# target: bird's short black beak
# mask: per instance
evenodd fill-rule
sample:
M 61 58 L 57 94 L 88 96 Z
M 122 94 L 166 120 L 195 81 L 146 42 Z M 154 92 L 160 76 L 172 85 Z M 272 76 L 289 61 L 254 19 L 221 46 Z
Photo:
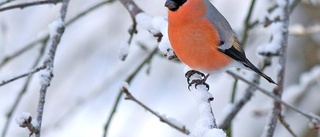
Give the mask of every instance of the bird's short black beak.
M 165 8 L 166 6 L 169 10 L 174 11 L 176 11 L 179 7 L 178 3 L 174 2 L 176 1 L 171 0 L 167 0 L 165 4 Z

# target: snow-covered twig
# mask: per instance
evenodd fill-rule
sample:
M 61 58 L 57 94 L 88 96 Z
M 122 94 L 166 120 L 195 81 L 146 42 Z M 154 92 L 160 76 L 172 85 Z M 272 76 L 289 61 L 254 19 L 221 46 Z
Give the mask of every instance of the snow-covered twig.
M 23 3 L 14 5 L 1 8 L 0 7 L 0 12 L 7 10 L 15 9 L 18 8 L 22 9 L 28 7 L 39 5 L 48 4 L 56 4 L 62 1 L 60 0 L 41 0 L 43 1 L 38 1 Z
M 237 74 L 234 73 L 230 71 L 227 71 L 227 73 L 234 77 L 236 79 L 238 79 L 255 88 L 260 91 L 264 94 L 268 96 L 276 101 L 280 103 L 286 107 L 289 108 L 298 113 L 309 119 L 310 121 L 313 120 L 320 122 L 320 117 L 314 114 L 304 112 L 290 105 L 282 100 L 278 97 L 273 94 L 269 91 L 266 90 L 251 82 L 245 79 Z
M 136 28 L 137 24 L 135 16 L 140 13 L 143 12 L 142 9 L 141 9 L 131 0 L 119 0 L 125 8 L 126 8 L 130 15 L 132 19 L 132 26 L 130 27 L 128 33 L 129 31 L 130 36 L 126 44 L 120 44 L 123 45 L 128 45 L 128 48 L 131 43 L 134 35 L 135 34 L 137 33 L 137 29 Z M 123 55 L 119 58 L 124 61 L 126 58 L 128 53 L 127 51 L 126 55 Z
M 46 68 L 46 67 L 45 63 L 44 65 L 33 69 L 32 70 L 25 73 L 21 74 L 17 76 L 15 76 L 7 80 L 1 80 L 2 82 L 0 83 L 0 87 L 4 85 L 19 79 L 24 77 L 29 76 Z
M 290 13 L 291 14 L 296 7 L 301 1 L 302 0 L 293 0 L 290 5 L 289 11 Z M 260 23 L 264 24 L 265 25 L 271 22 L 261 22 L 258 20 L 256 20 L 252 22 L 249 26 L 249 28 L 252 28 L 256 26 Z M 271 7 L 268 9 L 268 12 L 273 12 L 278 6 L 279 5 L 275 5 Z M 275 19 L 271 20 L 268 21 L 274 21 Z
M 129 42 L 136 29 L 136 25 L 140 25 L 143 29 L 147 30 L 154 36 L 158 38 L 159 45 L 158 46 L 161 52 L 163 52 L 165 56 L 169 59 L 171 59 L 176 58 L 176 57 L 171 47 L 168 37 L 167 33 L 167 29 L 168 23 L 166 18 L 160 16 L 154 17 L 148 14 L 143 11 L 131 0 L 120 0 L 120 1 L 126 8 L 130 14 L 132 18 L 133 22 L 133 26 L 131 28 L 129 32 L 131 35 Z
M 144 104 L 137 99 L 133 96 L 132 95 L 128 90 L 127 87 L 123 86 L 122 88 L 122 92 L 126 94 L 126 99 L 132 100 L 132 101 L 136 103 L 140 106 L 144 108 L 144 109 L 148 111 L 159 118 L 161 122 L 163 122 L 167 124 L 171 127 L 187 135 L 191 134 L 190 133 L 188 129 L 186 129 L 186 127 L 182 124 L 176 121 L 177 120 L 172 120 L 172 118 L 168 118 L 161 115 L 154 111 Z
M 29 136 L 31 137 L 33 134 L 37 134 L 39 132 L 34 126 L 32 123 L 32 118 L 30 113 L 24 112 L 22 113 L 17 117 L 16 118 L 16 122 L 19 126 L 23 128 L 27 128 L 30 132 Z
M 4 127 L 2 131 L 2 137 L 5 137 L 11 122 L 10 122 L 12 118 L 14 112 L 17 108 L 19 103 L 21 100 L 21 99 L 27 90 L 29 86 L 29 84 L 31 80 L 32 76 L 29 76 L 25 82 L 24 81 L 23 87 L 20 91 L 13 104 L 12 105 L 11 109 L 7 112 L 7 119 Z M 47 41 L 45 41 L 42 43 L 43 45 L 40 49 L 40 53 L 37 58 L 33 65 L 33 67 L 36 67 L 39 63 L 41 60 L 42 55 L 43 57 L 44 51 L 46 46 L 44 45 L 47 45 Z
M 10 55 L 6 56 L 0 64 L 0 68 L 8 63 L 8 62 L 22 54 L 36 46 L 38 44 L 44 42 L 46 42 L 49 38 L 50 37 L 49 34 L 47 34 L 42 37 L 31 42 L 22 48 Z M 101 7 L 104 5 L 114 2 L 116 0 L 110 0 L 108 1 L 104 1 L 100 2 L 84 11 L 80 13 L 76 16 L 72 18 L 66 23 L 65 22 L 65 26 L 68 26 L 80 19 L 82 17 L 86 15 L 92 11 Z
M 285 73 L 286 57 L 287 53 L 286 52 L 288 44 L 288 29 L 289 25 L 290 7 L 290 0 L 286 0 L 282 1 L 278 0 L 277 2 L 278 8 L 276 9 L 274 14 L 278 17 L 280 21 L 275 23 L 271 24 L 272 33 L 273 37 L 272 41 L 267 45 L 265 46 L 264 50 L 263 50 L 259 52 L 266 53 L 277 54 L 280 56 L 279 60 L 279 64 L 280 68 L 277 77 L 278 75 L 278 81 L 277 79 L 278 86 L 273 89 L 273 93 L 277 98 L 281 100 L 282 92 L 283 94 Z M 272 137 L 274 133 L 278 120 L 279 116 L 280 118 L 283 116 L 280 116 L 282 111 L 281 102 L 275 101 L 274 106 L 271 113 L 270 114 L 268 123 L 265 128 L 265 133 L 263 134 L 267 137 Z M 291 130 L 284 120 L 285 119 L 281 119 L 282 123 L 286 127 L 291 131 Z
M 208 88 L 205 83 L 200 85 L 198 84 L 192 84 L 190 90 L 193 94 L 198 105 L 199 113 L 199 118 L 196 123 L 195 127 L 192 131 L 190 136 L 195 137 L 226 137 L 226 133 L 221 129 L 218 128 L 216 122 L 210 102 L 213 100 L 212 94 L 208 92 Z
M 60 12 L 60 18 L 49 25 L 51 38 L 49 50 L 48 54 L 44 63 L 45 63 L 47 67 L 41 75 L 41 84 L 40 93 L 37 111 L 37 123 L 36 128 L 39 132 L 36 135 L 36 137 L 40 137 L 41 127 L 45 100 L 47 89 L 50 85 L 52 77 L 53 77 L 54 61 L 57 48 L 62 36 L 64 32 L 65 27 L 64 22 L 68 7 L 69 3 L 69 0 L 63 0 L 62 5 Z

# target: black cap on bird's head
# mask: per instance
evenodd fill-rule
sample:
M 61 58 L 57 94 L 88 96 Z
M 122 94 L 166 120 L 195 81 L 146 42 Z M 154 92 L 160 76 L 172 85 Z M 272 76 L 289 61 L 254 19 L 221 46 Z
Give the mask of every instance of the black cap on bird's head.
M 167 0 L 165 4 L 165 5 L 169 10 L 174 11 L 178 10 L 180 6 L 181 6 L 188 0 Z

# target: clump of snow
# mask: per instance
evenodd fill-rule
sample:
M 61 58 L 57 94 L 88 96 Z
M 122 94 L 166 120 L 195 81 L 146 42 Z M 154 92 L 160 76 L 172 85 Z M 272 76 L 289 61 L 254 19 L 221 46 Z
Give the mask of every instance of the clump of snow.
M 155 35 L 161 32 L 163 28 L 165 28 L 167 25 L 167 19 L 166 21 L 165 17 L 160 16 L 154 17 L 145 13 L 140 13 L 136 15 L 136 19 L 137 23 L 138 24 L 143 28 L 147 30 L 152 34 Z
M 280 51 L 283 39 L 284 39 L 284 34 L 287 30 L 286 29 L 286 24 L 283 22 L 281 21 L 285 19 L 285 6 L 287 5 L 287 1 L 281 0 L 277 0 L 277 4 L 279 5 L 279 8 L 275 9 L 272 13 L 266 13 L 262 15 L 259 19 L 259 22 L 262 23 L 267 23 L 269 27 L 270 32 L 272 36 L 272 39 L 270 43 L 260 46 L 257 51 L 259 55 L 261 53 L 266 55 L 271 54 L 276 54 L 276 55 L 280 53 Z M 272 24 L 269 25 L 268 22 Z
M 205 133 L 206 134 L 202 137 L 227 137 L 226 133 L 221 129 L 220 129 L 215 128 L 211 129 Z
M 182 128 L 184 127 L 184 124 L 183 124 L 179 121 L 174 118 L 170 117 L 168 117 L 164 114 L 159 116 L 161 116 L 161 120 L 162 119 L 165 121 L 169 121 L 167 122 L 171 123 L 176 126 Z
M 158 46 L 161 52 L 165 54 L 167 58 L 174 56 L 171 45 L 169 41 L 168 34 L 167 29 L 168 31 L 168 23 L 166 18 L 162 16 L 158 16 L 154 17 L 145 13 L 141 13 L 137 14 L 135 18 L 136 18 L 137 24 L 143 28 L 149 31 L 151 34 L 156 35 L 160 33 L 162 34 L 162 38 Z
M 191 86 L 191 91 L 193 94 L 197 103 L 198 103 L 199 114 L 199 118 L 196 123 L 195 126 L 195 127 L 191 133 L 191 136 L 196 137 L 201 137 L 205 135 L 210 129 L 216 128 L 215 118 L 214 117 L 211 107 L 210 100 L 213 98 L 211 93 L 208 92 L 205 86 L 202 86 L 198 85 L 196 89 L 195 86 Z
M 272 39 L 270 43 L 266 44 L 265 44 L 261 46 L 257 49 L 258 54 L 263 53 L 278 54 L 280 49 L 281 49 L 281 46 L 283 38 L 283 32 L 282 34 L 283 28 L 282 23 L 278 22 L 275 22 L 270 25 L 271 35 L 272 33 Z
M 125 81 L 123 81 L 120 87 L 120 88 L 124 88 L 123 87 L 127 89 L 129 89 L 129 83 Z
M 15 118 L 16 123 L 21 127 L 26 127 L 28 123 L 30 123 L 32 119 L 31 118 L 31 114 L 27 112 L 23 112 Z
M 64 23 L 60 17 L 59 19 L 58 19 L 54 21 L 48 25 L 49 29 L 50 38 L 51 37 L 57 35 L 57 31 L 59 27 L 60 29 L 63 25 L 64 27 Z
M 45 85 L 49 86 L 50 84 L 52 72 L 52 69 L 45 69 L 41 71 L 40 74 L 40 83 L 41 85 Z
M 120 47 L 118 51 L 118 56 L 120 60 L 124 61 L 128 55 L 129 53 L 130 47 L 129 43 L 125 41 L 121 41 L 120 43 Z

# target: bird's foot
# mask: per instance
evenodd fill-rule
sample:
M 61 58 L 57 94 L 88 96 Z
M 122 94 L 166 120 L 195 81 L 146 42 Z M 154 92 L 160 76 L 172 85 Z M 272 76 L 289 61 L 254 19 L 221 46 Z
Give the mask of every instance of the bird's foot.
M 206 82 L 206 81 L 209 76 L 209 74 L 205 75 L 204 73 L 194 70 L 189 70 L 185 75 L 186 79 L 187 77 L 188 88 L 190 91 L 190 87 L 194 84 L 195 84 L 195 88 L 197 89 L 197 86 L 200 85 L 204 85 L 207 89 L 206 88 L 207 92 L 209 90 L 209 86 Z

